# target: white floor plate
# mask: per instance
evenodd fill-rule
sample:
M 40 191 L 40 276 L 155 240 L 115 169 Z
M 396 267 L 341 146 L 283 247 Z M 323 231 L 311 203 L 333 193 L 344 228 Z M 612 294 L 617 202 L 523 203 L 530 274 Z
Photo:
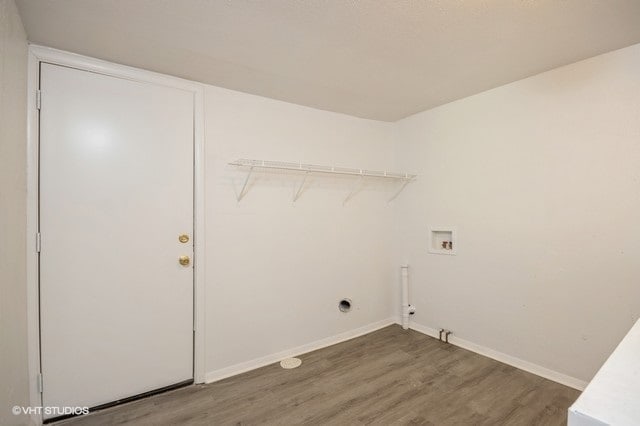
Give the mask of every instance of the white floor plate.
M 302 361 L 298 358 L 286 358 L 280 362 L 281 367 L 285 369 L 293 369 L 299 367 L 302 363 Z

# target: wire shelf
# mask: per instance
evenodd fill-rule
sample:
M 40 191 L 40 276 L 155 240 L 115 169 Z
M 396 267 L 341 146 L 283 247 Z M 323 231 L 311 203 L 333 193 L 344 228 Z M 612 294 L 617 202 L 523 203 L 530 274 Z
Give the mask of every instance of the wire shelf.
M 253 169 L 270 169 L 296 171 L 305 173 L 305 178 L 294 196 L 293 202 L 297 200 L 301 194 L 305 183 L 307 174 L 312 173 L 336 174 L 357 176 L 361 178 L 368 177 L 377 178 L 392 179 L 402 181 L 401 187 L 389 201 L 391 201 L 396 198 L 408 183 L 416 179 L 417 175 L 413 174 L 393 172 L 340 167 L 288 162 L 247 159 L 238 159 L 228 163 L 229 165 L 249 169 L 243 186 L 237 198 L 239 202 L 243 198 L 247 191 L 247 185 Z M 345 203 L 355 194 L 356 190 L 354 188 L 344 201 Z
M 388 178 L 403 180 L 413 180 L 418 176 L 413 174 L 371 170 L 329 166 L 277 161 L 256 160 L 248 159 L 239 159 L 227 164 L 235 166 L 242 167 L 269 169 L 292 170 L 297 171 L 336 174 L 353 175 L 369 177 Z

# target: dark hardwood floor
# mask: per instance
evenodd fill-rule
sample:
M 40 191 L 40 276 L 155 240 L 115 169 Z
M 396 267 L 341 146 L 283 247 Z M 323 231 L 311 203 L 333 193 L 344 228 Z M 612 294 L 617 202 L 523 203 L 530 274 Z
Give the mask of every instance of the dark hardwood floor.
M 578 391 L 413 331 L 405 331 L 395 325 L 343 343 L 302 355 L 303 365 L 296 369 L 286 370 L 275 364 L 210 384 L 191 386 L 57 423 L 61 425 L 228 425 L 263 424 L 291 425 L 298 424 L 324 425 L 393 424 L 454 425 L 566 425 L 566 410 L 579 395 Z

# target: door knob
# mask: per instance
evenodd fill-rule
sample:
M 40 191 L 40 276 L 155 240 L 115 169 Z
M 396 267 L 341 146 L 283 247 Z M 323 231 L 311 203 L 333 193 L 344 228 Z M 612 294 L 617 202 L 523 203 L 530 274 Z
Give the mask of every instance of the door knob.
M 178 238 L 179 242 L 182 243 L 187 243 L 189 240 L 189 235 L 185 234 L 181 234 Z
M 178 260 L 179 260 L 179 263 L 183 266 L 187 266 L 190 264 L 190 260 L 189 256 L 182 255 L 184 256 L 180 256 Z

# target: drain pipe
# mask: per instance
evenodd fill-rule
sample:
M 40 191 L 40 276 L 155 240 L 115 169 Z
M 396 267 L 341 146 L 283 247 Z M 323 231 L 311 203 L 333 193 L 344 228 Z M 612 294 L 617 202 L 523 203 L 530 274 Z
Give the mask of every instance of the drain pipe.
M 401 266 L 401 271 L 402 305 L 402 328 L 406 330 L 409 328 L 409 321 L 410 315 L 415 314 L 415 308 L 409 304 L 409 295 L 408 272 L 408 267 L 410 267 L 406 264 Z

